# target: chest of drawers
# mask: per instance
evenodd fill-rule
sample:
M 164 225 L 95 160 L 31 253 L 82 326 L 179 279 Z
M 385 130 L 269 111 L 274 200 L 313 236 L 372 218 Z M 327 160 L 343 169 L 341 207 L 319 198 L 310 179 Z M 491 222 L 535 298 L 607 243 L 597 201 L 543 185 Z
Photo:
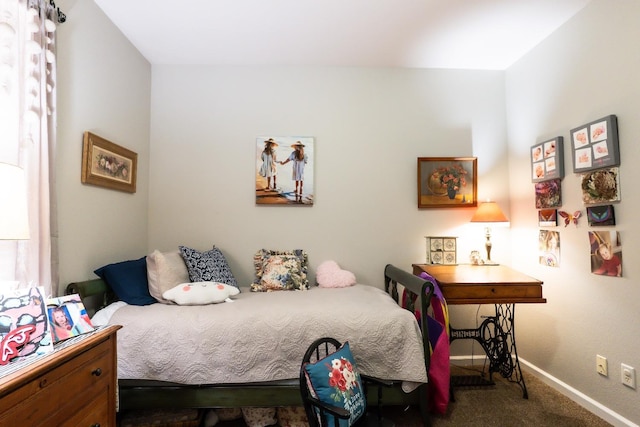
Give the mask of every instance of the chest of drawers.
M 116 333 L 120 326 L 112 326 L 75 338 L 73 343 L 58 349 L 52 354 L 44 356 L 14 372 L 0 378 L 0 427 L 31 426 L 67 426 L 72 427 L 85 426 L 99 427 L 116 426 L 116 382 L 117 372 Z

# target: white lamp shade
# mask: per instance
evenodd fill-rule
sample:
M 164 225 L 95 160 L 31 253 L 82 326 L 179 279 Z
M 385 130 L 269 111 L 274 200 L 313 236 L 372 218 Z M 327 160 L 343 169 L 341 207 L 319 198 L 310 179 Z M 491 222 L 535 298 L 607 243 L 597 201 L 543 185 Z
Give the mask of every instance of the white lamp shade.
M 0 239 L 5 240 L 18 240 L 29 239 L 29 228 L 26 184 L 24 171 L 20 168 L 16 166 L 4 163 L 0 163 Z

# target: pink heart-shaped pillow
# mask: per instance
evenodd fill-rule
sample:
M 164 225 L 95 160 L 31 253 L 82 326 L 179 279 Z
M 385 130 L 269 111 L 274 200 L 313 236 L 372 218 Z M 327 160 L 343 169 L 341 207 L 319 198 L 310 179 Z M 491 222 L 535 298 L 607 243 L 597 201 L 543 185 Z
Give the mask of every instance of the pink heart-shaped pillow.
M 356 283 L 355 275 L 351 272 L 341 269 L 335 261 L 325 261 L 319 265 L 316 271 L 316 279 L 319 287 L 330 288 L 336 288 L 352 286 Z

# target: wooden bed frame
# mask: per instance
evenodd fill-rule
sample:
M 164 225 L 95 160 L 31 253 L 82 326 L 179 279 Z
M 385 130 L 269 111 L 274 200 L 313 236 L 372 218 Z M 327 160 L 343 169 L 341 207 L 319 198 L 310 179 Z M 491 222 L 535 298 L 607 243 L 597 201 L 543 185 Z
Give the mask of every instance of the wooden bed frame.
M 218 408 L 302 406 L 298 378 L 289 380 L 259 383 L 188 385 L 148 380 L 118 380 L 119 402 L 119 410 L 159 408 Z M 433 291 L 433 284 L 390 264 L 384 268 L 385 290 L 399 304 L 412 312 L 416 311 L 414 300 L 420 304 L 420 325 L 427 325 L 426 317 Z M 427 404 L 427 388 L 426 383 L 410 393 L 403 392 L 398 381 L 390 387 L 382 387 L 368 392 L 367 401 L 373 404 L 392 405 L 419 405 L 425 425 L 430 425 Z M 79 294 L 90 317 L 98 310 L 117 299 L 102 278 L 69 284 L 66 288 L 66 294 Z M 422 327 L 422 335 L 425 358 L 425 366 L 428 372 L 430 358 L 428 328 Z M 402 291 L 399 285 L 406 289 L 405 302 L 401 301 Z

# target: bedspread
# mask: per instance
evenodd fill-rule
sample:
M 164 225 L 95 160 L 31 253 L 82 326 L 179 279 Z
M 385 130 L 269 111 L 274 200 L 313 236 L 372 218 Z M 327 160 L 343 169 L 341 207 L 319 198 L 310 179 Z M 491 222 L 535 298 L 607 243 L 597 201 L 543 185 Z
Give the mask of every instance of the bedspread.
M 347 288 L 313 288 L 307 291 L 288 291 L 253 293 L 246 288 L 231 302 L 200 306 L 184 306 L 157 304 L 146 306 L 124 306 L 114 313 L 109 323 L 124 326 L 118 333 L 118 379 L 148 379 L 190 384 L 248 383 L 298 378 L 300 364 L 307 347 L 318 337 L 330 336 L 342 341 L 349 341 L 360 371 L 364 374 L 385 379 L 422 383 L 427 382 L 421 334 L 413 314 L 399 307 L 389 295 L 375 287 L 358 284 Z

